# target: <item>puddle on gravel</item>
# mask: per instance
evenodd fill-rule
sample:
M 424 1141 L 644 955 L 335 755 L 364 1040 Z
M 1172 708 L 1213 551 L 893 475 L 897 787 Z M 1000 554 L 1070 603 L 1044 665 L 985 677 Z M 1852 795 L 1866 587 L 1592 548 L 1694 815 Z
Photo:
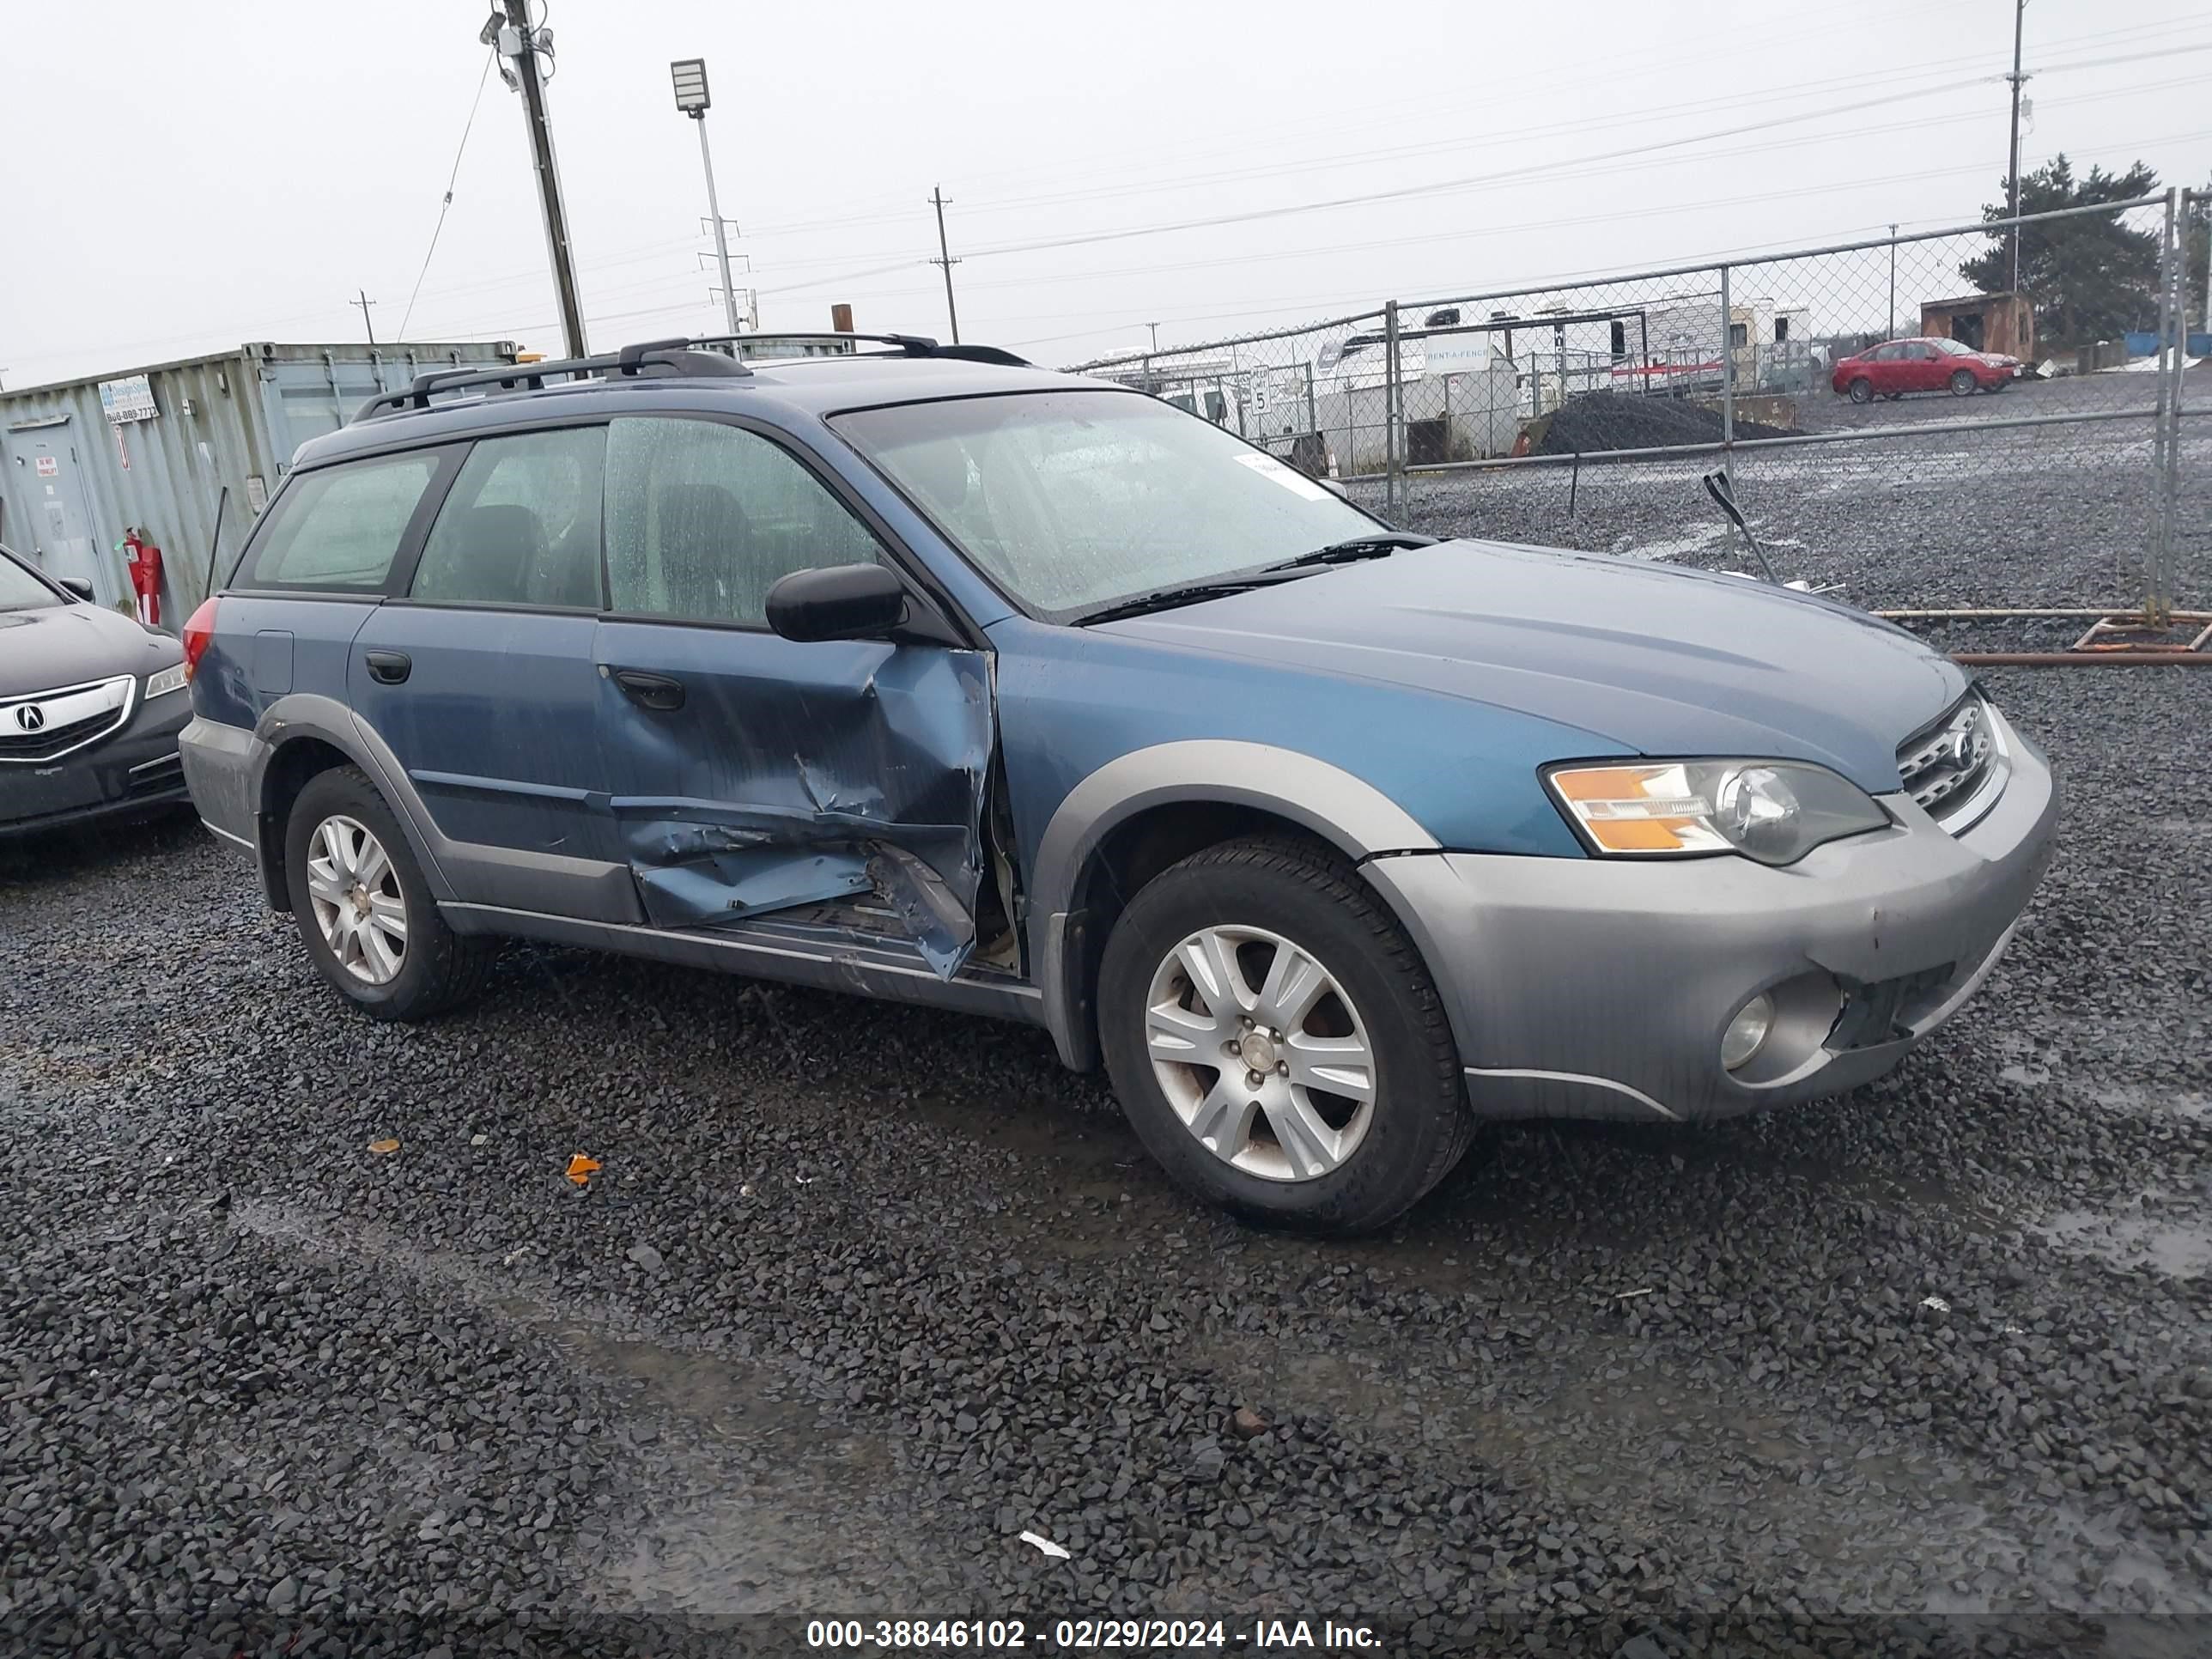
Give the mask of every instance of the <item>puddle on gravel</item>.
M 2133 1272 L 2145 1269 L 2176 1279 L 2195 1279 L 2212 1272 L 2212 1222 L 2201 1202 L 2167 1194 L 2149 1194 L 2116 1211 L 2066 1210 L 2029 1224 L 2029 1230 L 2062 1249 L 2096 1258 L 2119 1270 Z
M 575 1371 L 611 1393 L 604 1431 L 623 1448 L 635 1481 L 629 1499 L 644 1511 L 617 1534 L 580 1526 L 566 1574 L 593 1606 L 649 1613 L 722 1616 L 811 1611 L 866 1590 L 906 1594 L 902 1587 L 925 1583 L 934 1553 L 927 1540 L 900 1522 L 909 1515 L 893 1492 L 894 1448 L 878 1436 L 831 1433 L 813 1405 L 781 1396 L 787 1381 L 773 1364 L 608 1331 L 607 1324 L 627 1322 L 619 1307 L 584 1309 L 533 1296 L 525 1283 L 452 1251 L 423 1249 L 389 1226 L 249 1198 L 234 1206 L 231 1220 L 240 1231 L 353 1263 L 367 1261 L 414 1279 L 432 1298 L 462 1302 L 514 1328 L 543 1336 Z M 429 1499 L 453 1479 L 444 1458 L 384 1450 L 386 1466 Z

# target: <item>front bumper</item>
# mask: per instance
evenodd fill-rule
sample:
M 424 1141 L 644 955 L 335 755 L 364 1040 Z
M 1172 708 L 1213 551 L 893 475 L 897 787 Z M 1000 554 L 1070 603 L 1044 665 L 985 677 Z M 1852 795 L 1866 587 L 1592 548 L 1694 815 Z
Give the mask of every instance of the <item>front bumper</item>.
M 139 705 L 121 731 L 49 763 L 0 763 L 0 838 L 69 828 L 97 818 L 161 807 L 185 799 L 186 791 L 178 753 L 178 735 L 192 714 L 188 696 L 175 692 Z
M 1364 867 L 1411 928 L 1450 1012 L 1474 1109 L 1482 1115 L 1711 1119 L 1837 1093 L 1879 1077 L 1971 997 L 1999 957 L 2053 854 L 2058 794 L 2045 757 L 2008 725 L 2013 771 L 2002 797 L 1974 827 L 1954 838 L 1904 794 L 1881 798 L 1896 826 L 1826 845 L 1786 869 L 1729 856 L 1667 863 L 1437 854 L 1377 859 Z M 1761 991 L 1776 998 L 1775 1030 L 1753 1060 L 1735 1074 L 1719 1065 L 1721 1036 L 1738 1010 Z

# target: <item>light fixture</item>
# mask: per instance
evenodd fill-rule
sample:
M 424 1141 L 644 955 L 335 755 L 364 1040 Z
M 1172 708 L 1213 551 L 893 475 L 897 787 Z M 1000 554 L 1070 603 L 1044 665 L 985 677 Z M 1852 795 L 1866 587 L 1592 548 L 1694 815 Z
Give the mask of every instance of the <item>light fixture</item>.
M 676 102 L 678 111 L 696 118 L 709 107 L 710 100 L 706 69 L 702 58 L 672 61 L 671 68 Z
M 1723 1035 L 1720 1057 L 1724 1069 L 1733 1073 L 1749 1062 L 1760 1050 L 1771 1030 L 1776 1009 L 1772 997 L 1764 992 L 1752 998 L 1735 1016 Z

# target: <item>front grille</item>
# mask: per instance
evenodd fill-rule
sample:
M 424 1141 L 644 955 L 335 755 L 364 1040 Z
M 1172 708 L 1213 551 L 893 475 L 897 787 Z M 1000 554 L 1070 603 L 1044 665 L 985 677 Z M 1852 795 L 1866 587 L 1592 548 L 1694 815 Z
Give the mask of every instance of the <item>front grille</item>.
M 1916 735 L 1899 748 L 1898 764 L 1903 789 L 1938 823 L 1954 835 L 1960 834 L 1987 811 L 2002 788 L 2006 760 L 1990 711 L 1978 694 L 1972 694 L 1936 726 Z
M 13 698 L 0 705 L 0 763 L 35 763 L 53 760 L 82 748 L 125 725 L 135 704 L 136 678 L 123 675 L 106 681 L 57 689 Z

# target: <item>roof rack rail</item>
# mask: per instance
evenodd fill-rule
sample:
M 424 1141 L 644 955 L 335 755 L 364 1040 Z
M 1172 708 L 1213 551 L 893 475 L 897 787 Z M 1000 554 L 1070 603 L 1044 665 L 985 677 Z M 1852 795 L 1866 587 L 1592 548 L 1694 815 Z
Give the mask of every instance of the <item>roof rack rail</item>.
M 736 346 L 750 341 L 870 343 L 890 347 L 904 356 L 975 362 L 1006 367 L 1032 367 L 1032 363 L 1000 347 L 940 343 L 933 337 L 900 333 L 861 333 L 835 331 L 765 330 L 749 334 L 698 337 L 690 343 L 695 345 L 730 343 Z M 855 353 L 826 354 L 834 356 L 863 355 Z
M 695 350 L 690 339 L 672 338 L 630 344 L 616 354 L 526 363 L 489 370 L 454 369 L 431 372 L 416 376 L 404 390 L 378 394 L 356 412 L 350 423 L 357 423 L 388 412 L 430 408 L 433 396 L 477 388 L 538 391 L 552 381 L 639 376 L 649 369 L 678 375 L 747 376 L 752 372 L 743 362 L 719 353 Z
M 418 374 L 404 390 L 381 393 L 369 400 L 351 417 L 354 424 L 388 413 L 429 409 L 434 396 L 477 389 L 539 391 L 553 381 L 636 377 L 650 371 L 682 376 L 748 376 L 753 372 L 738 352 L 743 343 L 754 340 L 866 342 L 891 348 L 900 356 L 1026 368 L 1034 365 L 1005 349 L 987 345 L 944 344 L 928 337 L 895 333 L 867 334 L 800 331 L 665 338 L 631 343 L 610 355 L 522 363 L 489 370 L 447 369 Z

